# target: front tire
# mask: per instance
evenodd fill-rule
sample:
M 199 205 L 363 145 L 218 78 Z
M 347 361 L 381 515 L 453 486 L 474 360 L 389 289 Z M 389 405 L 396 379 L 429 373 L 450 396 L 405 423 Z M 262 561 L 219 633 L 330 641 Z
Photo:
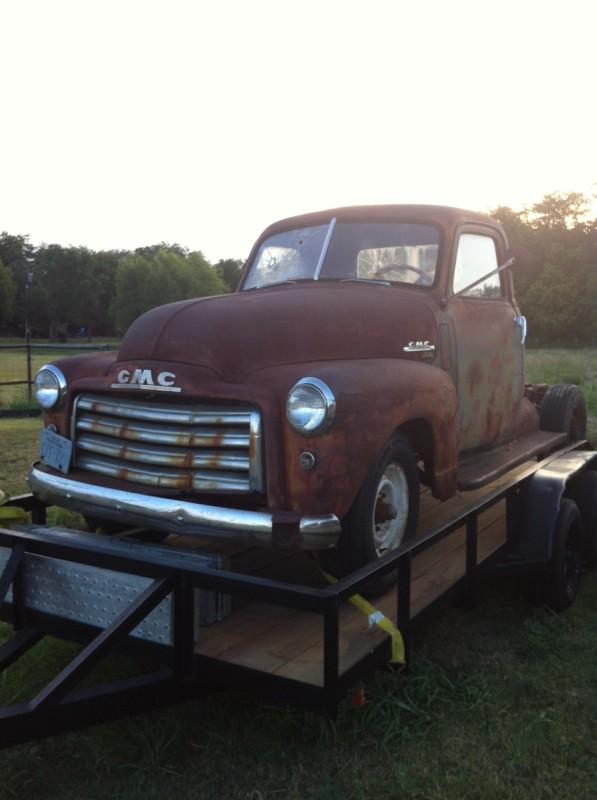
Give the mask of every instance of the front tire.
M 419 481 L 416 457 L 407 438 L 402 434 L 396 434 L 388 443 L 374 467 L 369 472 L 350 510 L 342 522 L 342 533 L 336 549 L 322 556 L 337 577 L 348 574 L 396 549 L 416 534 L 419 506 Z M 378 594 L 388 589 L 396 579 L 393 574 L 372 581 L 367 588 L 368 595 Z

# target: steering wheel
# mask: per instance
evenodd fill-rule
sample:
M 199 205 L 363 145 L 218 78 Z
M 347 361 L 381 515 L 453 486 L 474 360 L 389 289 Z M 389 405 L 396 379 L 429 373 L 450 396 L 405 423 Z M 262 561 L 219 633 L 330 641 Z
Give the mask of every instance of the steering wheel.
M 384 265 L 375 271 L 373 277 L 379 277 L 383 278 L 387 272 L 394 270 L 404 270 L 411 271 L 426 279 L 427 277 L 426 273 L 421 269 L 408 264 L 391 263 Z

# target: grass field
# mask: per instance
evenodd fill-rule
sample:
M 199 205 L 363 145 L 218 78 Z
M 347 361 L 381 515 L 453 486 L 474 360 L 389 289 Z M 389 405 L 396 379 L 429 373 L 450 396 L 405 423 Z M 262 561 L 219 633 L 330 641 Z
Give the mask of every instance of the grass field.
M 36 349 L 36 346 L 49 344 L 41 340 L 35 340 L 32 344 L 31 370 L 33 378 L 39 368 L 48 362 L 87 351 L 88 344 L 86 340 L 82 340 L 58 347 Z M 25 349 L 13 350 L 0 349 L 0 383 L 11 381 L 27 381 L 27 361 Z M 28 399 L 27 385 L 0 386 L 0 410 L 13 407 L 19 408 L 26 404 Z M 0 338 L 0 345 L 17 344 L 22 345 L 24 341 L 4 338 Z M 117 349 L 119 340 L 98 340 L 98 345 L 109 344 L 112 348 Z M 85 345 L 85 350 L 79 349 Z
M 586 572 L 579 600 L 567 613 L 557 614 L 528 602 L 523 585 L 510 579 L 485 583 L 477 610 L 450 609 L 420 632 L 414 645 L 414 666 L 409 676 L 381 673 L 367 689 L 368 704 L 358 711 L 343 707 L 335 724 L 303 712 L 271 707 L 241 693 L 231 693 L 154 714 L 0 752 L 0 800 L 19 797 L 88 800 L 99 798 L 267 800 L 312 798 L 316 800 L 463 800 L 544 800 L 548 798 L 596 799 L 597 789 L 597 575 Z M 40 643 L 23 661 L 0 678 L 0 702 L 25 700 L 57 671 L 77 649 L 49 638 Z M 596 432 L 594 352 L 531 351 L 526 362 L 532 381 L 578 380 L 589 397 L 591 431 Z M 0 420 L 0 439 L 4 456 L 0 464 L 0 487 L 24 491 L 24 472 L 34 453 L 39 420 Z M 123 657 L 101 667 L 96 677 L 103 680 L 129 671 L 134 665 Z M 0 625 L 0 637 L 9 628 Z

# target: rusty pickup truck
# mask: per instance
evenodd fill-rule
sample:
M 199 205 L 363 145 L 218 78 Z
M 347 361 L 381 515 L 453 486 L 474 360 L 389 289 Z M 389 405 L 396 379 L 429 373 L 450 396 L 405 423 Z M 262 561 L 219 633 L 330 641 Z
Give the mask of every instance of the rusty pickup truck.
M 500 224 L 486 216 L 454 208 L 418 205 L 339 208 L 286 219 L 269 226 L 255 243 L 235 293 L 174 303 L 153 309 L 131 325 L 118 352 L 66 358 L 42 367 L 36 378 L 36 396 L 46 415 L 39 462 L 30 467 L 30 489 L 43 501 L 81 511 L 94 529 L 141 526 L 159 532 L 231 537 L 265 545 L 320 550 L 339 573 L 347 573 L 399 546 L 415 533 L 421 483 L 441 500 L 487 483 L 520 462 L 549 453 L 567 439 L 583 439 L 587 415 L 577 386 L 525 387 L 523 357 L 526 322 L 514 298 L 512 274 L 522 256 L 510 249 Z

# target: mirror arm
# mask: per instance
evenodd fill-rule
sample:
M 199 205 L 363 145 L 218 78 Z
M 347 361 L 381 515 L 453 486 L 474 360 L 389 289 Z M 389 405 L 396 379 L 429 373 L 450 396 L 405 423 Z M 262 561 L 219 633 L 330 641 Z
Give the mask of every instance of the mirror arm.
M 510 259 L 496 269 L 486 274 L 452 295 L 455 297 L 463 294 L 494 275 L 498 274 L 511 267 L 515 263 L 516 259 L 515 257 L 511 257 Z

